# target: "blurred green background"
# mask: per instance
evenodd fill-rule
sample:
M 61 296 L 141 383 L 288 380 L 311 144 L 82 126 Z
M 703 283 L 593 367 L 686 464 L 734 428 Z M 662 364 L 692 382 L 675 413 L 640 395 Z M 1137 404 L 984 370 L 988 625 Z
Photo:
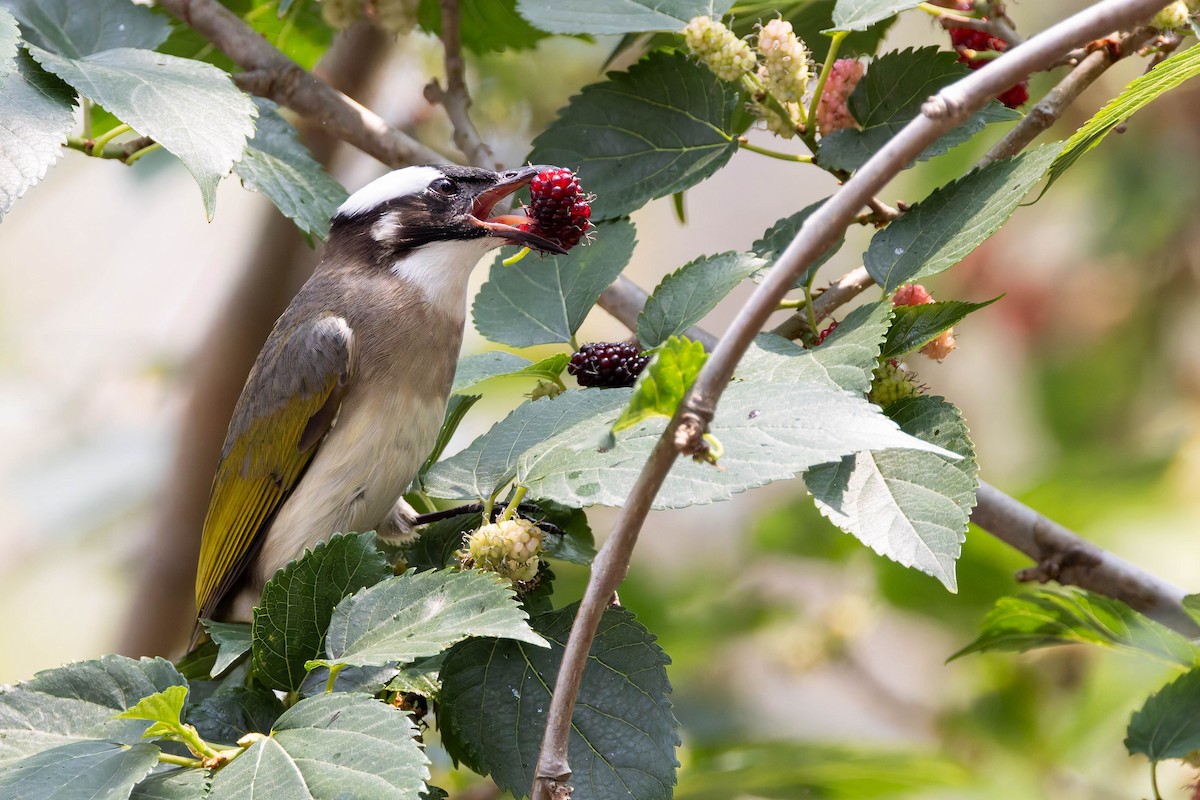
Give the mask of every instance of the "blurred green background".
M 935 580 L 880 559 L 820 518 L 799 482 L 776 484 L 719 505 L 652 516 L 620 599 L 639 615 L 671 657 L 676 712 L 684 726 L 680 798 L 813 797 L 1127 798 L 1148 794 L 1147 766 L 1121 746 L 1128 715 L 1169 676 L 1167 668 L 1125 656 L 1077 648 L 943 661 L 969 640 L 994 599 L 1020 589 L 1012 577 L 1027 561 L 981 531 L 970 530 L 959 566 L 959 594 L 948 595 Z M 289 247 L 266 201 L 226 180 L 210 225 L 188 174 L 165 153 L 146 157 L 134 170 L 68 153 L 0 224 L 0 520 L 0 682 L 13 682 L 50 666 L 123 648 L 150 612 L 139 570 L 156 544 L 176 447 L 189 428 L 195 367 L 247 273 L 271 249 Z M 957 268 L 927 283 L 937 299 L 1003 299 L 958 326 L 959 350 L 943 363 L 911 360 L 923 383 L 960 405 L 972 430 L 984 478 L 1102 546 L 1187 589 L 1200 589 L 1200 335 L 1200 158 L 1200 90 L 1187 84 L 1141 113 Z M 836 189 L 820 170 L 740 152 L 720 174 L 686 194 L 687 225 L 677 223 L 668 199 L 634 214 L 641 243 L 628 274 L 645 287 L 697 255 L 747 247 L 772 223 Z M 578 87 L 596 80 L 613 43 L 553 39 L 528 52 L 474 59 L 472 79 L 478 125 L 505 164 L 522 161 L 530 139 Z M 392 48 L 358 97 L 390 120 L 445 142 L 441 111 L 424 105 L 420 87 L 440 69 L 437 43 L 417 35 Z M 906 172 L 883 199 L 912 202 L 967 170 L 1003 130 L 990 129 L 975 140 Z M 1135 57 L 1109 71 L 1042 141 L 1065 137 L 1146 66 Z M 909 12 L 891 31 L 883 49 L 946 43 L 944 34 L 919 12 Z M 1087 3 L 1025 3 L 1010 6 L 1021 32 L 1031 33 Z M 516 390 L 476 406 L 452 448 L 463 445 L 521 399 Z M 332 169 L 351 190 L 383 170 L 361 154 L 338 152 Z M 853 230 L 817 285 L 858 265 L 871 231 Z M 579 340 L 624 338 L 628 333 L 597 309 Z M 1163 767 L 1160 784 L 1166 797 L 1187 797 L 1190 769 Z M 565 603 L 582 589 L 583 571 L 558 564 L 557 596 Z M 704 324 L 719 332 L 752 287 L 741 287 Z M 164 576 L 161 591 L 190 596 L 191 584 Z M 610 509 L 589 515 L 600 539 L 612 522 Z M 1033 79 L 1036 100 L 1063 72 Z M 465 353 L 489 347 L 469 330 Z M 754 141 L 780 148 L 789 146 L 759 132 Z

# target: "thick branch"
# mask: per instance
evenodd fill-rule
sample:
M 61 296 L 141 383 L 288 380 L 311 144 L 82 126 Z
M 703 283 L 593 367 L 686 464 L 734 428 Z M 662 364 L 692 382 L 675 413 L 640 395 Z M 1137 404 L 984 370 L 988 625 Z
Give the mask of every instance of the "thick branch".
M 1004 55 L 987 68 L 973 73 L 927 100 L 920 115 L 895 136 L 809 218 L 717 344 L 690 391 L 647 460 L 609 537 L 596 559 L 558 673 L 533 786 L 532 800 L 554 800 L 569 795 L 570 770 L 567 745 L 575 701 L 597 625 L 610 598 L 627 572 L 630 555 L 646 515 L 679 451 L 696 443 L 676 441 L 677 431 L 698 439 L 715 412 L 716 404 L 741 356 L 807 265 L 821 255 L 852 224 L 857 212 L 909 163 L 946 131 L 961 124 L 992 97 L 1035 71 L 1049 67 L 1067 50 L 1112 31 L 1132 26 L 1166 5 L 1165 0 L 1107 0 L 1066 19 Z
M 392 167 L 410 164 L 439 163 L 446 161 L 446 157 L 390 125 L 376 114 L 302 68 L 275 48 L 236 15 L 215 0 L 159 0 L 159 4 L 213 44 L 246 72 L 236 75 L 234 80 L 244 91 L 274 100 L 308 119 L 329 134 L 345 141 Z

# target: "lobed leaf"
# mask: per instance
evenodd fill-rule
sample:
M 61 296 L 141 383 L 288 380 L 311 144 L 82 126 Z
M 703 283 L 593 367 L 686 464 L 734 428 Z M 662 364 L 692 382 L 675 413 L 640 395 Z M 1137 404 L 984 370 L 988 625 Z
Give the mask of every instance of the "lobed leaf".
M 566 255 L 527 259 L 512 267 L 502 266 L 499 256 L 475 299 L 472 310 L 476 328 L 485 337 L 496 342 L 517 347 L 551 343 L 569 343 L 600 295 L 629 263 L 635 244 L 636 232 L 632 222 L 624 219 L 596 226 L 593 243 L 575 248 Z
M 247 144 L 241 160 L 233 167 L 244 187 L 261 193 L 306 234 L 323 239 L 328 235 L 331 219 L 337 208 L 347 198 L 347 192 L 312 156 L 300 140 L 296 129 L 277 112 L 278 106 L 269 100 L 254 98 L 258 112 L 258 118 L 253 138 Z
M 142 736 L 148 737 L 164 735 L 173 731 L 181 724 L 184 704 L 188 694 L 188 687 L 184 685 L 175 685 L 143 698 L 133 706 L 116 715 L 117 718 L 145 720 L 153 723 Z
M 637 338 L 645 349 L 657 348 L 671 337 L 685 333 L 687 329 L 701 320 L 742 281 L 764 268 L 765 262 L 751 253 L 729 252 L 697 258 L 664 277 L 651 294 L 638 317 L 636 329 Z
M 344 597 L 362 588 L 373 585 L 392 574 L 390 567 L 375 547 L 375 534 L 334 535 L 326 542 L 321 542 L 275 575 L 265 586 L 259 606 L 254 609 L 252 656 L 256 677 L 271 688 L 292 692 L 300 687 L 306 672 L 305 663 L 323 653 L 323 641 L 335 608 Z
M 808 470 L 803 478 L 821 513 L 846 533 L 850 533 L 879 554 L 939 579 L 949 591 L 957 591 L 955 568 L 975 498 L 977 483 L 973 446 L 957 408 L 940 397 L 919 396 L 891 403 L 884 411 L 904 432 L 939 446 L 961 458 L 951 460 L 934 453 L 911 450 L 866 450 L 842 458 L 839 462 L 821 465 Z
M 509 638 L 540 646 L 547 646 L 543 639 L 529 628 L 526 614 L 515 601 L 511 585 L 494 574 L 475 570 L 462 571 L 432 570 L 419 573 L 411 571 L 383 581 L 343 600 L 334 611 L 326 639 L 327 658 L 314 662 L 323 665 L 375 666 L 397 662 L 406 663 L 437 654 L 465 638 L 483 636 Z
M 255 105 L 233 84 L 227 72 L 200 62 L 135 48 L 118 48 L 71 59 L 31 45 L 30 52 L 41 65 L 98 105 L 103 106 L 142 135 L 149 136 L 181 160 L 192 174 L 200 188 L 208 219 L 213 218 L 216 186 L 239 159 L 254 129 Z
M 650 634 L 627 609 L 606 608 L 596 632 L 578 694 L 568 743 L 575 800 L 663 800 L 670 798 L 676 770 L 677 726 L 668 698 L 671 688 L 664 668 L 669 661 Z M 530 790 L 553 687 L 578 604 L 534 618 L 534 628 L 552 642 L 550 649 L 535 648 L 512 640 L 473 639 L 455 646 L 447 655 L 441 668 L 442 693 L 439 707 L 443 741 L 451 755 L 490 777 L 502 788 L 522 797 Z
M 737 148 L 735 118 L 744 100 L 739 90 L 680 53 L 653 52 L 624 73 L 609 73 L 607 80 L 584 88 L 561 113 L 558 119 L 534 140 L 529 162 L 561 165 L 576 170 L 583 186 L 597 194 L 592 207 L 592 221 L 624 216 L 655 198 L 664 197 L 686 189 L 709 177 L 727 162 Z
M 1062 145 L 1050 144 L 1009 159 L 994 162 L 938 189 L 872 238 L 864 259 L 865 267 L 878 284 L 890 293 L 903 284 L 922 277 L 939 273 L 955 265 L 1000 228 L 1050 166 Z

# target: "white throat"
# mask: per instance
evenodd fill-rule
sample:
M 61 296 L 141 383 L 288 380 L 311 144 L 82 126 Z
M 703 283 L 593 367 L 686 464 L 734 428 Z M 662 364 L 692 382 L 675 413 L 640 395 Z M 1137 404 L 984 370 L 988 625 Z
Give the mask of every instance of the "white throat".
M 492 237 L 481 237 L 477 239 L 434 242 L 420 246 L 393 263 L 391 270 L 393 274 L 409 283 L 421 291 L 430 305 L 450 315 L 461 316 L 465 313 L 468 280 L 473 269 L 486 252 L 503 243 Z

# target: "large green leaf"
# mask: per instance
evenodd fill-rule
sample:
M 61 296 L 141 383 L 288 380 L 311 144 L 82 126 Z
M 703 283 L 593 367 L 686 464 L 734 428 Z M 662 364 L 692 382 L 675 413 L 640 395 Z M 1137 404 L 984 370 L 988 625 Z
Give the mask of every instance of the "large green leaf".
M 157 763 L 159 748 L 153 744 L 141 743 L 126 747 L 112 742 L 98 741 L 80 741 L 45 750 L 20 761 L 0 767 L 0 796 L 10 800 L 127 800 L 135 784 L 146 776 Z
M 79 662 L 39 673 L 30 681 L 0 691 L 0 766 L 51 748 L 84 740 L 99 739 L 130 745 L 140 742 L 148 724 L 141 720 L 116 719 L 115 714 L 131 707 L 143 698 L 177 685 L 186 685 L 186 681 L 170 663 L 163 659 L 131 659 L 119 656 L 106 656 L 98 660 Z
M 1129 85 L 1068 139 L 1050 169 L 1048 183 L 1052 183 L 1084 154 L 1097 145 L 1117 126 L 1158 97 L 1200 73 L 1200 44 L 1196 44 L 1184 51 L 1161 62 L 1148 72 L 1132 81 Z
M 498 257 L 474 301 L 472 309 L 476 327 L 482 335 L 493 341 L 517 347 L 540 344 L 569 342 L 601 294 L 623 270 L 633 253 L 637 234 L 631 221 L 623 219 L 597 226 L 592 244 L 575 248 L 567 255 L 525 259 L 511 267 L 504 266 Z
M 286 798 L 290 800 L 340 800 L 344 798 L 371 798 L 375 800 L 418 800 L 429 776 L 427 759 L 413 737 L 415 730 L 407 714 L 368 695 L 341 692 L 307 698 L 290 708 L 276 722 L 271 735 L 260 740 L 215 774 L 209 798 L 213 800 L 252 800 L 256 798 Z
M 299 688 L 306 672 L 305 663 L 321 655 L 323 640 L 335 607 L 347 595 L 377 583 L 392 573 L 391 569 L 374 545 L 374 533 L 337 535 L 318 544 L 267 582 L 259 606 L 254 610 L 252 655 L 256 676 L 271 688 L 291 691 Z
M 893 310 L 890 302 L 886 300 L 859 306 L 850 312 L 820 346 L 809 351 L 786 339 L 773 334 L 760 334 L 742 357 L 735 374 L 741 378 L 766 381 L 777 384 L 805 383 L 843 389 L 862 396 L 868 391 Z
M 546 647 L 544 640 L 529 628 L 526 614 L 515 601 L 511 585 L 494 574 L 475 570 L 464 571 L 430 570 L 421 573 L 409 572 L 386 580 L 344 599 L 334 611 L 326 639 L 327 658 L 318 661 L 323 665 L 377 666 L 397 662 L 408 663 L 422 657 L 433 656 L 465 638 L 482 636 L 508 638 Z
M 875 60 L 850 97 L 849 106 L 861 128 L 849 128 L 833 132 L 821 140 L 817 159 L 824 166 L 849 172 L 860 167 L 894 137 L 896 133 L 920 114 L 921 107 L 928 97 L 967 74 L 969 69 L 956 61 L 955 53 L 933 47 L 888 52 Z M 934 157 L 967 140 L 989 123 L 1019 119 L 1021 115 L 992 100 L 964 124 L 945 133 L 918 156 L 918 161 Z
M 803 479 L 823 515 L 881 555 L 935 577 L 952 592 L 957 590 L 955 568 L 975 498 L 977 467 L 967 429 L 957 409 L 941 397 L 910 397 L 889 405 L 885 413 L 899 424 L 903 431 L 961 456 L 959 460 L 950 460 L 933 453 L 910 450 L 863 451 L 806 471 Z
M 159 770 L 153 773 L 147 778 L 136 785 L 129 796 L 129 800 L 196 800 L 207 795 L 209 783 L 209 773 L 205 770 L 182 767 L 167 767 L 161 764 Z
M 951 657 L 956 658 L 972 653 L 994 650 L 1023 652 L 1032 649 L 1064 644 L 1081 643 L 1101 645 L 1136 653 L 1148 653 L 1166 661 L 1190 667 L 1197 663 L 1200 649 L 1181 635 L 1145 617 L 1119 601 L 1086 591 L 1065 587 L 1054 589 L 1045 588 L 1015 596 L 1000 598 L 984 621 L 979 637 Z
M 44 177 L 46 170 L 58 159 L 67 135 L 74 124 L 74 93 L 56 78 L 45 73 L 24 53 L 17 58 L 18 70 L 6 76 L 0 89 L 0 219 L 24 193 Z
M 605 611 L 596 632 L 578 694 L 568 745 L 574 800 L 666 800 L 675 782 L 677 727 L 668 698 L 671 689 L 664 669 L 669 660 L 649 633 L 628 610 L 612 606 Z M 439 715 L 444 743 L 452 754 L 519 797 L 530 791 L 553 686 L 577 609 L 575 605 L 534 618 L 534 628 L 552 642 L 551 650 L 543 649 L 510 640 L 471 640 L 455 646 L 444 660 L 440 674 L 443 686 Z
M 168 21 L 145 6 L 126 0 L 89 0 L 83 3 L 76 0 L 0 0 L 0 4 L 10 8 L 21 24 L 21 31 L 26 42 L 67 58 L 78 59 L 103 51 L 119 48 L 141 48 L 153 50 L 165 41 L 170 31 Z
M 303 232 L 323 239 L 327 236 L 331 219 L 338 206 L 347 198 L 347 192 L 312 156 L 299 139 L 296 129 L 277 113 L 278 106 L 270 101 L 256 98 L 254 102 L 258 109 L 258 118 L 254 135 L 247 145 L 243 157 L 233 168 L 246 188 L 263 193 L 285 216 L 295 221 Z
M 203 739 L 209 742 L 231 744 L 250 732 L 268 733 L 285 709 L 281 701 L 273 692 L 256 686 L 252 688 L 239 685 L 223 686 L 188 711 L 187 722 L 195 727 Z
M 752 245 L 751 250 L 768 263 L 757 274 L 764 276 L 777 259 L 795 238 L 806 220 L 822 206 L 825 200 L 820 200 L 792 215 L 778 221 L 769 229 Z M 836 243 L 832 245 L 818 258 L 812 262 L 796 280 L 794 286 L 799 287 L 805 285 L 820 267 L 839 250 L 844 240 L 844 231 Z
M 895 315 L 880 356 L 884 358 L 897 358 L 920 348 L 934 339 L 944 331 L 950 329 L 968 315 L 995 302 L 999 297 L 980 303 L 973 303 L 953 300 L 935 302 L 912 306 L 900 306 L 895 309 Z
M 1195 712 L 1200 706 L 1200 669 L 1193 669 L 1176 679 L 1148 698 L 1142 707 L 1134 713 L 1128 726 L 1125 745 L 1131 754 L 1143 753 L 1153 762 L 1174 758 L 1185 758 L 1200 749 L 1200 716 Z
M 210 65 L 142 49 L 118 48 L 75 59 L 65 57 L 31 46 L 31 53 L 40 64 L 92 101 L 106 108 L 142 135 L 149 136 L 179 158 L 194 176 L 201 190 L 207 216 L 211 219 L 215 209 L 215 188 L 242 153 L 254 129 L 255 106 L 248 97 L 234 86 L 228 74 Z
M 681 29 L 694 17 L 702 15 L 718 18 L 733 4 L 731 0 L 625 0 L 519 0 L 517 8 L 521 15 L 539 28 L 554 33 L 599 35 L 653 31 L 675 31 Z
M 637 338 L 645 348 L 656 348 L 672 336 L 682 334 L 691 326 L 698 322 L 741 282 L 763 268 L 766 262 L 751 253 L 728 252 L 698 258 L 664 277 L 651 294 L 637 320 Z
M 888 292 L 909 281 L 939 273 L 955 265 L 999 229 L 1012 214 L 1029 191 L 1045 173 L 1062 145 L 1051 144 L 1009 159 L 994 162 L 938 189 L 872 238 L 863 262 L 873 279 Z
M 585 87 L 560 114 L 559 118 L 534 140 L 530 163 L 556 164 L 577 170 L 583 186 L 597 195 L 592 208 L 593 220 L 624 216 L 654 198 L 667 196 L 691 187 L 723 166 L 737 148 L 734 118 L 744 100 L 737 87 L 715 78 L 706 68 L 680 53 L 654 52 L 624 73 L 610 73 L 606 81 Z
M 838 0 L 833 12 L 834 30 L 845 31 L 853 31 L 862 30 L 874 24 L 920 4 L 920 0 Z

